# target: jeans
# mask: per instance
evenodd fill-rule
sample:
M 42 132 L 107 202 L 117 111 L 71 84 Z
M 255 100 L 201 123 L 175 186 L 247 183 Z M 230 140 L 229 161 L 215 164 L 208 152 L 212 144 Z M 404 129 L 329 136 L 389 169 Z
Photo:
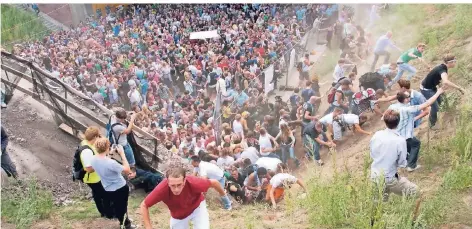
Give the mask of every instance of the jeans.
M 127 159 L 130 166 L 136 165 L 135 164 L 135 160 L 133 150 L 130 145 L 129 143 L 125 146 L 124 147 L 124 151 L 126 158 Z
M 225 188 L 225 184 L 226 180 L 224 175 L 223 177 L 218 180 L 218 181 L 221 185 L 224 190 Z
M 431 110 L 429 116 L 429 121 L 430 127 L 434 126 L 436 124 L 437 120 L 437 114 L 439 110 L 439 106 L 441 103 L 441 96 L 439 96 L 437 100 L 431 105 Z M 432 97 L 433 97 L 436 92 L 437 91 L 431 90 L 427 90 L 421 89 L 421 92 L 427 100 Z
M 416 74 L 417 70 L 412 66 L 406 63 L 403 63 L 398 65 L 398 72 L 394 79 L 390 82 L 388 86 L 390 87 L 398 81 L 402 76 L 405 71 L 409 72 L 408 77 L 407 75 L 407 80 L 411 80 L 412 77 Z
M 99 183 L 87 183 L 87 185 L 91 188 L 92 192 L 92 196 L 94 200 L 96 206 L 98 210 L 102 217 L 110 218 L 110 219 L 114 217 L 113 213 L 111 212 L 110 211 L 110 202 L 107 198 L 107 194 L 103 187 L 102 182 L 97 182 Z
M 319 159 L 320 161 L 320 150 L 321 146 L 320 145 L 316 140 L 312 139 L 309 135 L 305 135 L 304 138 L 304 146 L 307 151 L 307 156 L 313 156 L 314 160 L 318 161 Z
M 2 147 L 1 162 L 1 167 L 6 173 L 8 177 L 12 176 L 16 179 L 18 176 L 17 172 L 16 167 L 10 157 L 6 150 L 6 146 L 4 147 Z
M 389 60 L 390 56 L 390 53 L 388 51 L 384 50 L 382 51 L 380 51 L 374 52 L 374 60 L 371 67 L 371 71 L 372 73 L 375 69 L 375 67 L 380 56 L 385 56 L 384 63 L 385 64 L 387 64 Z
M 119 219 L 120 225 L 124 225 L 126 227 L 131 225 L 131 223 L 127 215 L 127 209 L 129 193 L 129 187 L 130 186 L 127 185 L 123 186 L 123 187 L 112 192 L 106 192 L 106 195 L 109 197 L 112 204 L 110 209 L 114 212 L 114 216 Z
M 287 163 L 288 158 L 287 157 L 288 154 L 290 158 L 294 160 L 296 160 L 296 158 L 294 154 L 294 148 L 289 144 L 290 145 L 285 145 L 281 144 L 281 149 L 282 159 L 281 159 L 283 163 Z
M 407 153 L 408 151 L 407 159 L 407 163 L 408 161 L 407 167 L 414 168 L 416 168 L 417 164 L 418 157 L 420 149 L 421 143 L 416 137 L 411 137 L 413 138 L 406 139 L 407 145 Z

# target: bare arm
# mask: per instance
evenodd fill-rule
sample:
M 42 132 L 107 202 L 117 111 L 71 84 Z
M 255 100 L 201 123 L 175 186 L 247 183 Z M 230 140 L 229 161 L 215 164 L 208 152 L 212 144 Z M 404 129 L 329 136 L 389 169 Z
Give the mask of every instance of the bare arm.
M 301 179 L 298 178 L 297 180 L 297 184 L 298 184 L 303 188 L 305 193 L 308 193 L 308 191 L 304 183 Z
M 444 91 L 444 89 L 443 88 L 439 88 L 437 92 L 429 99 L 424 103 L 419 105 L 419 109 L 422 110 L 426 108 L 427 107 L 431 106 Z
M 226 196 L 226 195 L 225 191 L 221 185 L 217 180 L 211 179 L 210 180 L 211 184 L 210 187 L 216 190 L 220 195 L 221 196 Z
M 446 85 L 450 86 L 459 90 L 463 95 L 465 92 L 465 90 L 459 86 L 455 84 L 448 80 L 448 74 L 445 72 L 444 71 L 441 75 L 442 82 Z
M 147 205 L 146 205 L 144 201 L 143 200 L 140 206 L 140 211 L 142 218 L 144 226 L 145 229 L 152 229 L 152 227 L 149 214 L 149 209 Z
M 95 171 L 91 166 L 89 167 L 85 167 L 84 169 L 86 172 L 91 173 Z
M 270 199 L 272 203 L 273 208 L 274 210 L 277 206 L 274 195 L 275 192 L 275 188 L 273 186 L 270 191 Z
M 418 120 L 426 116 L 430 113 L 431 107 L 426 107 L 428 108 L 423 109 L 421 113 L 417 116 L 414 118 L 414 121 Z
M 354 131 L 357 132 L 367 135 L 371 135 L 371 132 L 368 132 L 362 129 L 359 124 L 355 124 L 354 127 Z
M 137 113 L 136 113 L 132 115 L 129 123 L 127 129 L 126 129 L 121 133 L 124 134 L 129 134 L 132 130 L 133 126 L 134 128 L 134 123 L 136 116 Z

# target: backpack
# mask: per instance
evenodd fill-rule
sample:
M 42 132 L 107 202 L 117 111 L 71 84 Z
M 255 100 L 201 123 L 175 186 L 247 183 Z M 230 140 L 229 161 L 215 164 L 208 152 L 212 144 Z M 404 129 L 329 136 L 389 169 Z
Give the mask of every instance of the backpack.
M 336 90 L 337 92 L 336 88 L 332 87 L 329 91 L 327 98 L 327 102 L 330 104 L 332 104 L 334 102 L 335 98 Z
M 84 169 L 80 156 L 83 150 L 88 149 L 92 150 L 93 153 L 93 150 L 87 145 L 80 145 L 76 148 L 73 159 L 72 171 L 72 175 L 73 181 L 79 180 L 79 181 L 83 182 L 83 178 L 85 177 L 86 172 Z
M 359 85 L 365 88 L 375 88 L 376 83 L 380 78 L 381 80 L 381 76 L 379 73 L 375 72 L 370 72 L 363 74 L 359 79 Z
M 121 134 L 117 136 L 116 137 L 113 131 L 113 128 L 118 125 L 122 125 L 122 124 L 118 122 L 113 124 L 111 124 L 111 117 L 113 116 L 110 116 L 109 121 L 106 126 L 107 135 L 106 135 L 108 140 L 110 141 L 111 145 L 116 144 L 118 144 L 118 141 L 121 136 Z

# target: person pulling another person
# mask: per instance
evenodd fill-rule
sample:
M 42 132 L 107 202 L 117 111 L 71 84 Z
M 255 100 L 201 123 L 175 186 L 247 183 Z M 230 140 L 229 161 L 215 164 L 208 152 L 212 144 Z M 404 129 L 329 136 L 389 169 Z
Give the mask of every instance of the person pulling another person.
M 224 189 L 217 180 L 211 179 L 200 178 L 193 176 L 186 176 L 186 172 L 184 168 L 180 167 L 174 167 L 167 170 L 166 177 L 144 200 L 140 206 L 140 212 L 142 216 L 145 229 L 153 229 L 150 219 L 149 212 L 149 208 L 162 201 L 168 206 L 171 215 L 170 226 L 173 229 L 188 229 L 191 221 L 194 229 L 210 229 L 210 224 L 209 215 L 203 193 L 207 192 L 209 188 L 215 189 L 226 202 L 229 207 L 227 209 L 231 209 L 231 205 Z

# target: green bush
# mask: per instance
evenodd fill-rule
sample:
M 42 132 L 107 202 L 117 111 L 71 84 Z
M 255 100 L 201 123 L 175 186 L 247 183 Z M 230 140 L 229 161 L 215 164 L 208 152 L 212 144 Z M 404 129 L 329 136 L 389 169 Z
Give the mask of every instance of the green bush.
M 12 47 L 13 42 L 22 42 L 39 39 L 50 32 L 42 23 L 40 19 L 32 12 L 28 12 L 17 8 L 12 5 L 5 4 L 1 4 L 1 43 L 3 47 L 8 48 Z
M 444 175 L 443 186 L 445 189 L 452 190 L 462 191 L 472 187 L 472 166 L 469 164 L 458 164 L 458 165 L 452 168 Z
M 18 181 L 8 187 L 2 188 L 2 203 L 1 207 L 2 213 L 2 219 L 5 219 L 7 222 L 15 224 L 18 229 L 29 228 L 32 223 L 37 220 L 47 218 L 51 212 L 53 206 L 52 193 L 39 187 L 37 180 L 33 178 L 23 181 Z

